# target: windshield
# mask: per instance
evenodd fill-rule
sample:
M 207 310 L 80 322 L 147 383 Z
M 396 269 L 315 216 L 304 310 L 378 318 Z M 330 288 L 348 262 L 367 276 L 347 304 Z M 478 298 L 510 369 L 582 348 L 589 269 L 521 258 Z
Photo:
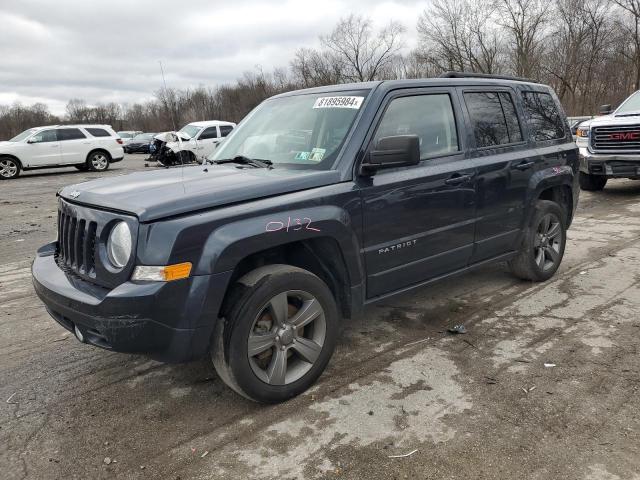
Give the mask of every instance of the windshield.
M 132 133 L 128 132 L 117 132 L 120 137 L 123 138 L 133 138 L 134 135 Z
M 615 113 L 616 115 L 628 113 L 635 113 L 640 112 L 640 91 L 631 95 L 618 109 Z
M 179 132 L 186 133 L 189 137 L 194 138 L 202 128 L 197 126 L 191 125 L 189 124 L 180 129 Z
M 25 130 L 25 131 L 14 137 L 9 140 L 11 142 L 19 142 L 23 140 L 29 136 L 37 130 L 37 129 L 32 128 L 32 129 Z
M 369 90 L 347 92 L 297 95 L 277 98 L 265 101 L 254 110 L 228 137 L 208 159 L 212 161 L 231 159 L 240 156 L 271 161 L 275 167 L 311 169 L 331 169 Z

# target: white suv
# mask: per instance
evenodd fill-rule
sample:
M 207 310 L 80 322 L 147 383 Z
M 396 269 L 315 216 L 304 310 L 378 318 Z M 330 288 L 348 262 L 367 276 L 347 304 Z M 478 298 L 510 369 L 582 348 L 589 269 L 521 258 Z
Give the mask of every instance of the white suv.
M 70 166 L 74 166 L 80 170 L 104 171 L 108 168 L 110 163 L 121 161 L 124 157 L 121 138 L 107 125 L 57 125 L 53 126 L 38 127 L 27 130 L 8 141 L 0 142 L 0 179 L 12 179 L 17 177 L 21 170 Z
M 215 149 L 218 143 L 224 139 L 233 129 L 236 125 L 235 123 L 214 120 L 210 121 L 203 121 L 188 123 L 175 134 L 180 136 L 181 141 L 173 141 L 167 134 L 160 134 L 154 138 L 167 142 L 167 147 L 175 153 L 182 151 L 189 151 L 193 156 L 192 160 L 203 159 L 209 156 Z

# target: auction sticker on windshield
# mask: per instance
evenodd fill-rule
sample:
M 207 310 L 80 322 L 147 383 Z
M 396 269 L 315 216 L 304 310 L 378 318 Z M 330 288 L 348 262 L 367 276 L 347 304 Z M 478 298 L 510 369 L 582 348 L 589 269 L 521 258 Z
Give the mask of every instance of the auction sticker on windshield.
M 314 109 L 319 108 L 346 108 L 359 109 L 365 97 L 357 96 L 335 96 L 333 97 L 321 97 L 316 100 L 313 107 Z

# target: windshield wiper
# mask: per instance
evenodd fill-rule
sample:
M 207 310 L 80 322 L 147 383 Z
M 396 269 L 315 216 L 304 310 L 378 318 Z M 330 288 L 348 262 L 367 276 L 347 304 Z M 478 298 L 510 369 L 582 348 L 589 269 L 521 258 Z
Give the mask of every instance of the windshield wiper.
M 228 159 L 213 160 L 213 164 L 218 164 L 235 163 L 249 165 L 259 168 L 265 168 L 269 169 L 273 168 L 273 162 L 269 160 L 263 159 L 258 159 L 250 158 L 246 156 L 242 155 L 238 155 L 232 158 Z

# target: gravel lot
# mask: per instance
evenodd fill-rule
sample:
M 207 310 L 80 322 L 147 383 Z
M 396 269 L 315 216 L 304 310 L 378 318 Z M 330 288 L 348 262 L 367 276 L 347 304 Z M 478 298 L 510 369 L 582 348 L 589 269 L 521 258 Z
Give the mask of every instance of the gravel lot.
M 361 318 L 348 322 L 329 368 L 314 389 L 285 404 L 267 407 L 251 403 L 227 390 L 207 361 L 168 366 L 141 357 L 111 353 L 81 344 L 49 318 L 32 290 L 29 268 L 36 248 L 55 237 L 56 189 L 101 175 L 67 170 L 30 172 L 12 182 L 0 182 L 1 225 L 0 308 L 0 477 L 10 479 L 160 478 L 164 479 L 289 478 L 401 479 L 405 478 L 586 479 L 640 479 L 640 182 L 615 181 L 599 194 L 582 193 L 578 214 L 570 233 L 564 263 L 555 278 L 544 284 L 523 283 L 512 278 L 500 265 L 367 308 Z M 105 174 L 114 175 L 145 169 L 143 155 L 130 155 Z M 466 335 L 448 336 L 445 328 L 463 321 L 469 330 Z

